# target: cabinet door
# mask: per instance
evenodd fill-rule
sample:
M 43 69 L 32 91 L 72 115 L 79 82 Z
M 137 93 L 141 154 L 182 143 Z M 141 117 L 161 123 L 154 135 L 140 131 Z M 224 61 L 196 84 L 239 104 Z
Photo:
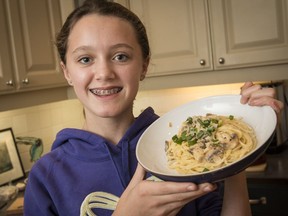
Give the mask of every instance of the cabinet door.
M 10 18 L 12 42 L 16 79 L 18 83 L 18 88 L 23 89 L 33 89 L 46 88 L 64 85 L 66 83 L 60 69 L 56 49 L 54 46 L 55 35 L 61 27 L 62 23 L 59 0 L 9 0 L 5 0 L 8 6 L 7 15 Z
M 10 45 L 9 41 L 10 41 L 8 22 L 5 15 L 6 11 L 3 9 L 6 7 L 5 2 L 1 0 L 0 3 L 0 33 L 1 31 L 0 38 L 0 91 L 9 91 L 14 90 L 14 87 L 13 83 L 14 79 L 13 74 L 13 69 L 12 54 Z
M 138 15 L 146 26 L 149 38 L 151 49 L 151 61 L 148 76 L 155 76 L 179 73 L 183 73 L 212 70 L 208 21 L 207 6 L 206 1 L 192 0 L 167 0 L 163 1 L 147 0 L 129 0 L 130 9 Z
M 240 0 L 210 0 L 209 3 L 211 15 L 210 17 L 214 63 L 216 69 L 246 67 L 272 64 L 287 63 L 288 59 L 288 0 Z
M 259 182 L 255 183 L 248 183 L 249 196 L 250 200 L 253 200 L 253 203 L 251 203 L 251 207 L 253 216 L 287 216 L 287 208 L 286 210 L 287 202 L 287 195 L 288 191 L 287 182 L 283 183 L 280 181 L 281 182 L 269 183 L 263 183 Z

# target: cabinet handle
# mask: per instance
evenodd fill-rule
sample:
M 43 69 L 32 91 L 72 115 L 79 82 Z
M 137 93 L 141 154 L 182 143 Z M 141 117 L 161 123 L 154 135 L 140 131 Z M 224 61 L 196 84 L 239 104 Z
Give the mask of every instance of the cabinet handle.
M 6 85 L 9 86 L 13 86 L 13 82 L 14 81 L 10 80 L 6 82 Z
M 203 59 L 202 58 L 199 62 L 201 66 L 204 66 L 206 63 L 207 62 Z
M 220 64 L 224 64 L 225 63 L 225 59 L 222 57 L 220 57 L 218 61 Z
M 261 197 L 258 199 L 250 199 L 249 202 L 251 205 L 260 205 L 258 204 L 262 205 L 266 205 L 267 204 L 267 200 L 266 197 Z
M 30 79 L 26 78 L 22 80 L 22 83 L 26 85 L 29 84 L 29 80 Z

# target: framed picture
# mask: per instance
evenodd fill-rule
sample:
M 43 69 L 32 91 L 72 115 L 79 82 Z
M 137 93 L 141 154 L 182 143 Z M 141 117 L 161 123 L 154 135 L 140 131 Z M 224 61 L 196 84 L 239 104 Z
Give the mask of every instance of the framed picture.
M 18 150 L 16 145 L 15 138 L 11 127 L 6 129 L 0 130 L 0 185 L 2 185 L 14 180 L 18 179 L 24 176 L 24 170 L 20 159 Z

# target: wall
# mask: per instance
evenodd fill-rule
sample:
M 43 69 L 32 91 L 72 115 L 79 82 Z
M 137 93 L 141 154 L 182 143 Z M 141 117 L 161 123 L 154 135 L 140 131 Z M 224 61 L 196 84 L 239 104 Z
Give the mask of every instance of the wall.
M 15 137 L 20 136 L 30 136 L 40 138 L 42 139 L 44 146 L 44 154 L 50 151 L 51 145 L 58 131 L 62 129 L 62 128 L 71 127 L 81 128 L 83 123 L 82 108 L 81 104 L 76 100 L 68 100 L 41 105 L 27 108 L 11 110 L 11 111 L 0 112 L 0 130 L 11 127 L 13 131 Z M 30 158 L 29 151 L 30 147 L 29 145 L 19 144 L 18 147 L 22 163 L 25 171 L 29 171 L 33 163 L 30 162 Z

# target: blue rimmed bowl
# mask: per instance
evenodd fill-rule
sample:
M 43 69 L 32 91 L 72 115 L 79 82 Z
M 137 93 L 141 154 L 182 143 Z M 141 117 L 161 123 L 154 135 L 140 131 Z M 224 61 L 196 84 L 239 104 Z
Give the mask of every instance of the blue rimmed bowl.
M 244 170 L 256 160 L 265 152 L 273 138 L 277 122 L 277 118 L 273 109 L 268 106 L 258 107 L 240 104 L 240 95 L 223 95 L 204 98 L 190 102 L 176 108 L 165 114 L 148 127 L 139 139 L 136 150 L 136 154 L 138 161 L 144 168 L 148 172 L 161 179 L 166 181 L 187 182 L 193 182 L 197 183 L 208 182 L 216 182 L 238 173 Z M 201 115 L 206 115 L 207 113 L 211 113 L 219 115 L 232 115 L 238 118 L 241 118 L 253 128 L 256 134 L 257 140 L 257 145 L 255 149 L 241 159 L 226 166 L 206 172 L 197 174 L 180 174 L 168 167 L 168 165 L 165 150 L 165 141 L 170 140 L 173 135 L 177 133 L 182 124 L 187 118 L 188 116 Z

